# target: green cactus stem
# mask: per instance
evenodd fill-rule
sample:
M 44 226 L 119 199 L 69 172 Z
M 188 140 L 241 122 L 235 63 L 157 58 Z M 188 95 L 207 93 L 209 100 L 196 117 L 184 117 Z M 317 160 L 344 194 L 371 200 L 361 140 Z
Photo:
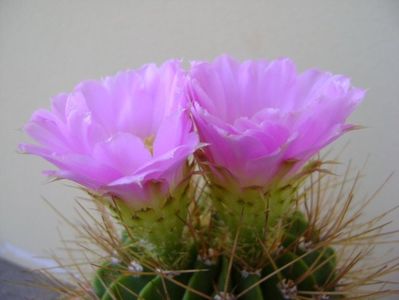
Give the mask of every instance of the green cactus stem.
M 218 261 L 214 262 L 204 262 L 200 257 L 195 264 L 195 269 L 200 271 L 193 273 L 188 283 L 188 285 L 190 288 L 199 292 L 206 295 L 212 294 L 214 288 L 213 284 L 216 280 L 216 278 L 219 273 L 220 265 Z M 200 300 L 204 298 L 197 294 L 187 289 L 184 295 L 183 300 Z
M 246 300 L 263 300 L 263 293 L 260 284 L 256 285 L 257 282 L 261 280 L 261 272 L 255 273 L 249 273 L 242 271 L 235 270 L 235 281 L 237 285 L 237 293 L 242 295 L 239 299 Z
M 105 300 L 116 299 L 120 300 L 129 299 L 149 300 L 166 299 L 186 300 L 215 299 L 222 299 L 264 300 L 268 299 L 279 300 L 295 299 L 300 291 L 313 292 L 329 292 L 335 289 L 329 285 L 335 280 L 336 268 L 336 253 L 332 247 L 322 245 L 317 246 L 317 242 L 320 238 L 317 230 L 310 226 L 304 215 L 299 212 L 294 212 L 286 221 L 280 247 L 268 257 L 269 263 L 260 270 L 250 272 L 244 269 L 241 262 L 225 255 L 219 255 L 218 259 L 206 259 L 192 254 L 200 251 L 186 250 L 192 252 L 187 267 L 198 271 L 170 271 L 158 269 L 152 270 L 141 267 L 140 263 L 127 265 L 120 263 L 116 264 L 106 263 L 98 270 L 93 282 L 93 289 L 99 299 Z M 124 244 L 129 244 L 129 237 L 123 234 Z M 305 241 L 307 237 L 311 237 L 311 241 Z M 342 298 L 334 295 L 334 299 Z M 262 280 L 265 276 L 268 280 Z

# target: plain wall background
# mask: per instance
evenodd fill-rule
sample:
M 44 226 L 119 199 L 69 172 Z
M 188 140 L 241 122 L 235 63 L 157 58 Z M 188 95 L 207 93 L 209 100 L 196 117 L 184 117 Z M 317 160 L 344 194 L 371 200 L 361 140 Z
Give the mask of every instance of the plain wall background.
M 61 246 L 58 228 L 68 237 L 73 236 L 68 228 L 60 224 L 60 219 L 41 198 L 46 198 L 72 220 L 75 216 L 73 198 L 81 193 L 64 182 L 48 183 L 40 172 L 50 166 L 41 159 L 16 153 L 17 143 L 29 140 L 20 129 L 35 109 L 49 106 L 50 97 L 62 91 L 69 91 L 81 80 L 113 74 L 121 69 L 134 68 L 148 62 L 159 62 L 174 57 L 186 59 L 209 59 L 226 52 L 241 59 L 262 57 L 270 59 L 285 56 L 293 58 L 297 63 L 299 70 L 314 67 L 348 75 L 353 78 L 354 85 L 370 89 L 365 101 L 350 119 L 352 123 L 366 125 L 367 129 L 351 133 L 342 138 L 334 147 L 339 148 L 349 140 L 350 144 L 342 157 L 343 162 L 353 159 L 354 165 L 361 166 L 368 156 L 367 176 L 362 182 L 360 193 L 372 193 L 392 171 L 399 171 L 399 1 L 211 1 L 68 1 L 37 0 L 28 1 L 0 0 L 0 126 L 1 130 L 0 219 L 0 255 L 26 265 L 41 263 L 22 259 L 21 255 L 45 256 L 49 249 L 54 250 Z M 371 215 L 384 211 L 398 204 L 399 184 L 397 173 L 366 212 Z M 399 228 L 399 213 L 394 212 L 394 228 Z M 27 252 L 16 254 L 12 246 Z

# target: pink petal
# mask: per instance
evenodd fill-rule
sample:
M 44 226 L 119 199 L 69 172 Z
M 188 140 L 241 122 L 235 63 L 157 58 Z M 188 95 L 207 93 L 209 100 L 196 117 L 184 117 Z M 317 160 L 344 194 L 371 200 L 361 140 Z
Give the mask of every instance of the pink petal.
M 99 162 L 113 168 L 125 176 L 133 173 L 141 166 L 151 160 L 151 155 L 149 151 L 145 146 L 142 140 L 136 136 L 128 133 L 118 133 L 105 141 L 96 145 L 93 150 L 93 158 Z

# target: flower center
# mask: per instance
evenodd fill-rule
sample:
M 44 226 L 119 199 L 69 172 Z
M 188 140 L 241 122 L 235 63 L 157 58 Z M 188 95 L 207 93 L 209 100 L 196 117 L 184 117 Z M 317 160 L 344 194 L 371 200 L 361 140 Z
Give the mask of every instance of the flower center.
M 151 136 L 147 136 L 144 140 L 144 144 L 146 148 L 150 151 L 151 155 L 153 155 L 153 145 L 155 138 L 155 136 L 153 135 L 149 135 Z

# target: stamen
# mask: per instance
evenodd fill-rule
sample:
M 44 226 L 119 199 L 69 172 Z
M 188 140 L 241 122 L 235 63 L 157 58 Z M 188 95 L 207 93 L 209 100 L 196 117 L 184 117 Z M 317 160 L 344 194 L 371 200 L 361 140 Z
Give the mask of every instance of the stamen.
M 149 135 L 151 136 L 147 136 L 144 140 L 144 143 L 145 147 L 149 150 L 152 155 L 153 155 L 153 145 L 155 138 L 155 136 L 153 135 Z

